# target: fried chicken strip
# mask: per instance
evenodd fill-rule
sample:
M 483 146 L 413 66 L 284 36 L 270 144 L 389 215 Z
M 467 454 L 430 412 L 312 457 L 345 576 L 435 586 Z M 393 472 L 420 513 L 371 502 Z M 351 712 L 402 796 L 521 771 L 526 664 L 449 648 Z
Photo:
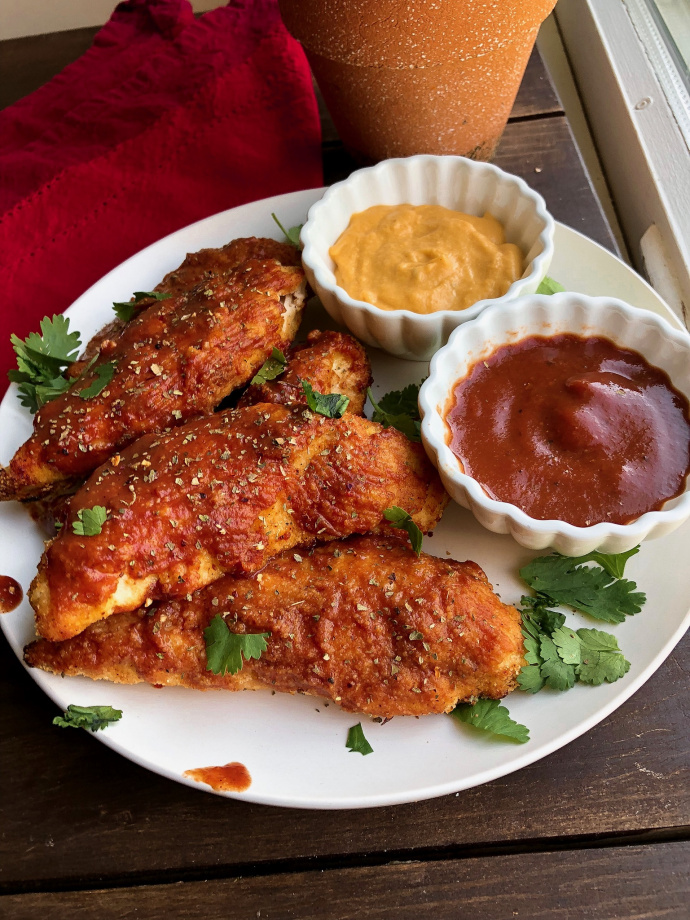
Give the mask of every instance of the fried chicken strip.
M 38 634 L 55 641 L 70 638 L 100 618 L 136 608 L 149 599 L 182 596 L 217 580 L 223 574 L 255 573 L 281 550 L 389 527 L 382 514 L 390 505 L 406 509 L 423 532 L 432 530 L 448 499 L 421 445 L 411 443 L 401 433 L 353 415 L 335 419 L 277 405 L 261 404 L 214 415 L 161 435 L 148 435 L 101 467 L 69 503 L 69 522 L 45 550 L 29 595 L 36 614 Z M 100 531 L 90 537 L 74 533 L 74 523 L 92 507 L 105 508 L 108 516 Z
M 361 415 L 366 399 L 366 390 L 372 381 L 370 364 L 363 347 L 350 335 L 339 332 L 313 330 L 307 337 L 306 342 L 291 347 L 287 357 L 288 363 L 285 371 L 275 380 L 249 386 L 239 401 L 239 407 L 265 402 L 290 406 L 307 404 L 301 381 L 308 381 L 315 391 L 323 394 L 336 393 L 345 395 L 350 399 L 346 412 Z
M 478 697 L 501 698 L 515 687 L 524 652 L 518 611 L 498 600 L 479 565 L 439 559 L 422 553 L 419 559 L 401 539 L 367 536 L 318 546 L 303 556 L 286 551 L 270 562 L 259 575 L 240 578 L 225 577 L 187 599 L 180 599 L 101 620 L 70 640 L 56 643 L 39 640 L 26 647 L 25 658 L 28 665 L 68 676 L 80 675 L 123 683 L 147 682 L 159 686 L 236 690 L 267 688 L 281 691 L 306 693 L 336 701 L 344 710 L 384 717 L 448 712 L 459 702 Z M 208 670 L 204 631 L 220 615 L 232 633 L 271 633 L 261 658 L 247 660 L 236 674 L 215 674 Z
M 43 406 L 35 416 L 33 434 L 0 473 L 0 500 L 37 498 L 70 481 L 81 481 L 114 453 L 142 436 L 212 412 L 223 398 L 252 378 L 275 347 L 285 349 L 295 336 L 304 304 L 306 283 L 301 268 L 283 265 L 274 258 L 252 258 L 250 241 L 244 241 L 248 258 L 226 271 L 207 269 L 212 257 L 197 253 L 199 264 L 177 269 L 177 281 L 170 275 L 158 288 L 182 284 L 181 278 L 196 279 L 204 265 L 204 279 L 197 286 L 145 307 L 112 338 L 101 338 L 94 363 L 79 362 L 69 370 L 72 376 L 84 372 L 83 377 L 62 395 Z M 96 394 L 86 399 L 82 394 L 98 381 L 106 366 L 114 365 L 113 378 Z M 262 253 L 272 245 L 283 250 L 282 244 L 258 240 L 257 251 Z

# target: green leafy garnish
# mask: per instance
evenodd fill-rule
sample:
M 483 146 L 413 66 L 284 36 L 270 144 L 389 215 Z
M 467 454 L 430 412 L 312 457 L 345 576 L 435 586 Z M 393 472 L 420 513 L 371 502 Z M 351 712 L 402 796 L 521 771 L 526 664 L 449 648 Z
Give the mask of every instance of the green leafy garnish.
M 565 289 L 559 282 L 546 275 L 539 285 L 536 291 L 537 294 L 546 295 L 550 295 L 565 291 Z
M 300 242 L 300 238 L 299 240 L 301 230 L 304 224 L 297 225 L 287 230 L 284 227 L 277 217 L 275 213 L 270 214 L 286 238 L 288 242 L 297 248 L 299 248 Z
M 628 559 L 639 552 L 640 547 L 639 545 L 624 553 L 616 554 L 606 554 L 596 551 L 580 557 L 573 557 L 573 564 L 582 564 L 589 561 L 595 562 L 603 568 L 613 577 L 619 579 L 623 577 L 626 563 Z
M 52 320 L 46 316 L 40 323 L 41 334 L 32 333 L 22 342 L 15 334 L 10 337 L 17 357 L 17 368 L 8 372 L 9 379 L 18 384 L 20 402 L 34 414 L 45 404 L 65 392 L 72 383 L 64 377 L 63 370 L 76 359 L 81 343 L 79 332 L 69 332 L 70 320 L 62 316 L 54 315 Z
M 127 302 L 113 302 L 113 309 L 118 318 L 125 322 L 129 322 L 139 311 L 138 305 L 142 300 L 152 299 L 156 301 L 161 301 L 170 298 L 173 294 L 165 292 L 148 292 L 138 291 L 133 294 L 134 299 Z
M 120 721 L 123 712 L 110 706 L 81 706 L 70 704 L 62 717 L 58 716 L 54 718 L 52 724 L 62 727 L 82 728 L 95 732 L 106 728 L 110 723 Z
M 393 427 L 400 431 L 412 441 L 419 442 L 421 438 L 420 431 L 421 425 L 418 404 L 418 396 L 421 383 L 419 384 L 411 384 L 400 391 L 390 391 L 383 396 L 377 404 L 370 389 L 367 390 L 369 399 L 374 409 L 372 420 L 387 427 Z
M 610 555 L 606 559 L 607 570 L 589 567 L 582 562 L 594 560 L 594 555 L 572 559 L 558 554 L 539 557 L 520 570 L 520 576 L 551 606 L 566 605 L 586 613 L 597 619 L 612 623 L 624 622 L 626 616 L 638 613 L 646 599 L 644 593 L 636 591 L 635 583 L 609 574 L 623 567 L 629 554 L 621 561 Z
M 390 522 L 393 527 L 403 529 L 407 532 L 414 552 L 419 556 L 421 552 L 423 534 L 410 515 L 403 509 L 397 506 L 392 506 L 384 510 L 384 516 L 386 520 Z
M 102 527 L 107 518 L 107 508 L 98 505 L 91 508 L 82 509 L 77 512 L 77 520 L 73 521 L 73 530 L 74 534 L 84 536 L 93 536 L 101 533 Z
M 218 613 L 204 631 L 204 637 L 206 646 L 207 668 L 215 674 L 235 674 L 243 668 L 243 655 L 245 660 L 254 659 L 259 659 L 267 647 L 266 640 L 271 633 L 249 634 L 236 634 L 231 632 L 222 616 Z
M 99 394 L 112 379 L 114 374 L 116 365 L 112 362 L 107 362 L 94 367 L 93 372 L 96 376 L 95 380 L 90 384 L 79 391 L 78 395 L 84 399 L 89 399 Z
M 573 630 L 562 623 L 552 628 L 554 621 L 540 616 L 538 609 L 522 610 L 522 626 L 527 664 L 518 675 L 518 685 L 525 691 L 535 693 L 546 686 L 559 691 L 570 689 L 577 681 L 597 685 L 605 681 L 614 682 L 626 674 L 631 666 L 620 650 L 615 637 L 608 633 L 592 629 Z
M 329 394 L 321 394 L 313 390 L 312 386 L 306 381 L 302 380 L 302 387 L 307 399 L 307 405 L 312 411 L 325 416 L 325 417 L 337 419 L 342 417 L 346 410 L 350 400 L 347 396 L 335 393 Z
M 350 752 L 356 752 L 365 755 L 372 753 L 373 749 L 365 737 L 363 731 L 361 723 L 358 723 L 349 729 L 346 742 L 346 746 Z
M 273 347 L 271 356 L 266 360 L 255 376 L 251 379 L 251 384 L 255 385 L 259 385 L 275 379 L 282 374 L 287 366 L 287 360 L 284 354 L 280 349 Z
M 466 703 L 458 704 L 452 712 L 452 716 L 461 722 L 490 733 L 505 737 L 523 744 L 529 740 L 529 731 L 527 727 L 511 719 L 509 712 L 498 700 L 478 700 L 474 705 Z

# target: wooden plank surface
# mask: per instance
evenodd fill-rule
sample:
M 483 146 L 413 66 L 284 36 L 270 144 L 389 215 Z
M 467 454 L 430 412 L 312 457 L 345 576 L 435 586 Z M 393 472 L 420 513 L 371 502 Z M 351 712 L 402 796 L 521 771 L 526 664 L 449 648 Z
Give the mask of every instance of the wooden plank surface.
M 365 867 L 332 868 L 329 872 L 288 873 L 269 877 L 228 878 L 175 884 L 73 892 L 56 892 L 6 897 L 0 904 L 12 920 L 63 920 L 68 917 L 120 920 L 137 917 L 194 920 L 413 920 L 643 920 L 687 920 L 690 895 L 690 843 L 513 855 L 485 858 L 404 863 Z
M 686 638 L 660 670 L 629 702 L 589 733 L 548 758 L 508 777 L 460 794 L 410 805 L 360 811 L 326 812 L 278 809 L 223 799 L 156 777 L 114 753 L 85 732 L 54 728 L 50 723 L 57 710 L 25 672 L 4 644 L 0 653 L 0 736 L 4 739 L 0 761 L 4 814 L 0 849 L 1 885 L 12 890 L 23 885 L 95 883 L 109 876 L 124 879 L 143 873 L 174 878 L 187 867 L 201 872 L 264 865 L 266 872 L 298 861 L 352 859 L 357 853 L 380 854 L 407 860 L 422 852 L 453 855 L 532 845 L 537 841 L 609 837 L 617 839 L 632 835 L 661 839 L 690 831 L 690 758 L 688 678 L 690 673 L 690 636 Z

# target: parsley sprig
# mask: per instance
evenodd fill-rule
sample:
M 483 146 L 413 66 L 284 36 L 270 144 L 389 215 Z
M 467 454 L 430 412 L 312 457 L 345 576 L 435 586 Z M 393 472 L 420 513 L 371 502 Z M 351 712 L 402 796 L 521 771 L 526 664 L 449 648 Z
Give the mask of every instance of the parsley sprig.
M 289 243 L 299 249 L 300 243 L 300 233 L 304 224 L 300 224 L 286 230 L 285 228 L 279 220 L 275 213 L 270 214 L 273 219 L 283 233 Z
M 91 508 L 80 509 L 77 513 L 77 520 L 73 521 L 73 530 L 74 534 L 84 536 L 94 536 L 100 534 L 104 523 L 107 519 L 107 509 L 103 506 L 98 505 Z
M 55 717 L 52 724 L 65 728 L 69 727 L 80 728 L 94 732 L 105 729 L 110 723 L 118 721 L 122 718 L 122 711 L 109 706 L 82 706 L 70 704 L 64 712 L 64 715 Z
M 251 384 L 256 385 L 260 385 L 275 379 L 285 371 L 288 363 L 286 357 L 282 351 L 276 347 L 273 347 L 271 355 L 264 363 L 252 379 Z
M 420 433 L 421 425 L 418 403 L 418 396 L 421 384 L 410 384 L 400 391 L 391 391 L 382 396 L 377 404 L 370 388 L 366 391 L 374 410 L 372 419 L 386 427 L 393 427 L 400 431 L 412 441 L 418 442 L 422 439 Z
M 356 752 L 365 755 L 372 753 L 374 749 L 367 740 L 365 736 L 360 722 L 349 729 L 346 742 L 346 746 L 350 752 Z
M 469 703 L 458 704 L 451 714 L 456 720 L 484 731 L 493 734 L 521 743 L 527 742 L 530 736 L 527 727 L 515 721 L 510 717 L 508 709 L 497 700 L 486 700 L 482 699 L 473 704 Z
M 423 534 L 412 518 L 410 514 L 403 509 L 397 506 L 392 506 L 384 510 L 384 518 L 395 528 L 399 528 L 404 530 L 408 533 L 413 551 L 419 556 L 421 552 Z
M 204 636 L 206 648 L 207 668 L 215 674 L 223 675 L 229 672 L 232 676 L 243 668 L 243 655 L 245 660 L 254 659 L 259 659 L 267 647 L 266 640 L 271 633 L 249 634 L 236 634 L 231 632 L 222 616 L 218 613 L 204 631 Z
M 312 411 L 323 416 L 336 419 L 341 418 L 344 414 L 350 401 L 349 397 L 344 395 L 335 393 L 327 394 L 322 394 L 314 390 L 309 382 L 302 380 L 302 387 L 306 397 L 308 407 Z
M 70 330 L 70 320 L 64 316 L 54 315 L 52 320 L 46 316 L 40 323 L 41 334 L 31 333 L 23 342 L 15 335 L 10 336 L 17 358 L 17 368 L 8 372 L 9 379 L 18 384 L 20 402 L 33 413 L 37 412 L 41 407 L 66 391 L 73 383 L 64 376 L 64 370 L 76 359 L 81 343 L 79 332 Z
M 584 557 L 571 558 L 555 554 L 539 557 L 520 570 L 520 575 L 548 606 L 566 605 L 588 614 L 596 619 L 611 623 L 622 623 L 628 615 L 633 615 L 639 612 L 646 600 L 645 594 L 636 590 L 636 584 L 621 577 L 627 560 L 635 551 L 615 556 L 592 553 Z M 588 567 L 587 562 L 596 562 L 596 568 Z
M 151 292 L 138 291 L 133 293 L 133 300 L 126 302 L 113 302 L 113 309 L 117 317 L 125 322 L 129 322 L 134 316 L 140 312 L 140 303 L 145 300 L 163 301 L 171 297 L 172 293 L 151 291 Z

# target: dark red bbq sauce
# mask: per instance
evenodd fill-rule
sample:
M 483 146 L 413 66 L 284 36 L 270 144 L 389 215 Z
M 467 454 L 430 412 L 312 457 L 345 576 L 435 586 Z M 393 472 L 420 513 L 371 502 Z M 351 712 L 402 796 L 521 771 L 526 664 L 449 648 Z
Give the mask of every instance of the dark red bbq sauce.
M 0 576 L 0 613 L 8 613 L 15 609 L 21 602 L 23 597 L 23 592 L 19 583 L 14 579 L 8 576 Z
M 251 777 L 248 770 L 242 763 L 232 762 L 222 766 L 214 766 L 195 769 L 185 771 L 183 775 L 199 782 L 207 784 L 217 791 L 223 791 L 242 792 L 247 790 L 251 784 Z
M 561 334 L 550 337 L 531 337 L 498 349 L 455 384 L 446 417 L 451 433 L 450 447 L 461 462 L 466 473 L 479 481 L 491 497 L 517 506 L 533 518 L 562 520 L 581 527 L 601 522 L 628 523 L 647 511 L 658 510 L 667 500 L 682 493 L 690 466 L 690 408 L 687 399 L 672 386 L 669 377 L 634 351 L 621 349 L 605 338 Z

